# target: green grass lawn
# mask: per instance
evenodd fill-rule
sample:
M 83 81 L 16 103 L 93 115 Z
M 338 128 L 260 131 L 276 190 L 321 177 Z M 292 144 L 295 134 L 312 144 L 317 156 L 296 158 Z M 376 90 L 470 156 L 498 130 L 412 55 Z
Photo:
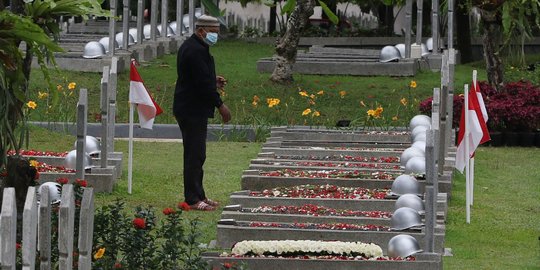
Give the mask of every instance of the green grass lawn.
M 540 150 L 536 148 L 498 148 L 482 147 L 477 152 L 475 190 L 475 203 L 472 209 L 471 225 L 465 223 L 465 202 L 464 177 L 456 172 L 450 203 L 446 233 L 446 247 L 452 248 L 454 256 L 444 258 L 444 269 L 539 269 L 540 263 L 540 178 L 540 168 L 536 165 L 540 159 Z M 124 152 L 124 173 L 112 194 L 98 194 L 97 205 L 103 205 L 122 197 L 129 207 L 140 205 L 153 205 L 160 216 L 162 208 L 175 206 L 182 198 L 182 147 L 180 143 L 134 142 L 134 159 L 133 194 L 127 194 L 127 141 L 117 141 L 117 150 Z M 251 158 L 255 158 L 261 147 L 259 143 L 209 142 L 208 147 L 208 155 L 205 167 L 205 184 L 208 196 L 227 204 L 230 193 L 239 190 L 242 170 L 247 169 Z M 64 151 L 71 149 L 75 137 L 48 132 L 42 129 L 31 128 L 30 149 Z M 184 214 L 189 218 L 197 217 L 205 222 L 201 229 L 203 233 L 202 242 L 208 243 L 211 239 L 216 239 L 216 221 L 220 218 L 221 209 L 214 212 L 205 212 L 191 211 Z
M 280 85 L 270 82 L 268 73 L 261 74 L 256 71 L 256 62 L 259 58 L 272 56 L 274 50 L 273 46 L 237 41 L 225 40 L 211 49 L 216 61 L 217 73 L 226 77 L 229 82 L 225 89 L 224 100 L 231 110 L 233 115 L 232 124 L 277 125 L 292 124 L 310 124 L 332 126 L 340 119 L 356 119 L 359 126 L 364 124 L 367 110 L 380 105 L 385 109 L 383 113 L 384 118 L 373 124 L 380 126 L 397 125 L 404 125 L 418 109 L 418 102 L 432 95 L 433 88 L 440 86 L 440 76 L 438 72 L 423 71 L 412 77 L 380 77 L 295 75 L 295 82 L 289 85 Z M 65 71 L 60 73 L 52 72 L 55 84 L 63 84 L 63 92 L 53 88 L 50 96 L 58 92 L 64 102 L 54 105 L 44 99 L 38 99 L 38 91 L 44 92 L 48 90 L 39 71 L 33 70 L 30 87 L 33 93 L 32 98 L 38 101 L 38 108 L 31 116 L 33 120 L 44 121 L 75 120 L 75 105 L 78 88 L 87 88 L 89 92 L 89 122 L 95 122 L 99 109 L 100 78 L 102 74 Z M 176 77 L 176 55 L 167 55 L 148 63 L 144 63 L 139 67 L 139 71 L 146 85 L 153 93 L 157 102 L 163 107 L 165 113 L 156 118 L 156 123 L 175 123 L 171 110 Z M 128 102 L 129 72 L 124 72 L 119 75 L 117 96 L 118 122 L 128 122 Z M 456 68 L 456 92 L 463 92 L 463 83 L 470 83 L 473 67 L 465 65 Z M 319 117 L 302 116 L 302 112 L 307 108 L 321 112 Z M 266 98 L 280 98 L 280 104 L 269 109 L 266 102 Z M 315 95 L 314 104 L 310 104 L 310 99 L 299 95 L 299 89 Z M 77 82 L 77 89 L 70 97 L 67 87 L 68 82 Z M 409 91 L 408 85 L 411 80 L 416 80 L 418 87 Z M 485 80 L 485 70 L 479 69 L 479 80 Z M 408 109 L 400 104 L 402 97 L 408 100 Z M 260 100 L 256 107 L 252 105 L 255 94 Z M 340 91 L 346 91 L 345 96 L 341 97 Z M 325 94 L 316 95 L 321 89 Z M 397 115 L 398 121 L 390 120 Z M 220 119 L 213 119 L 215 124 Z

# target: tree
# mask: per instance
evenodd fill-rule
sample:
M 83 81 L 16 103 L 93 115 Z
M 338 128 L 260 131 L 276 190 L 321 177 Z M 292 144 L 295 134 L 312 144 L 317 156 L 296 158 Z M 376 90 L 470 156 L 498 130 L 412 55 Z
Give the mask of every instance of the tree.
M 483 45 L 486 68 L 489 84 L 498 90 L 501 89 L 504 79 L 504 68 L 500 56 L 503 48 L 508 48 L 515 45 L 516 41 L 521 43 L 521 47 L 523 46 L 525 39 L 530 38 L 533 26 L 540 27 L 540 15 L 539 11 L 540 7 L 540 0 L 514 0 L 510 1 L 504 0 L 472 0 L 472 5 L 480 10 L 483 32 Z M 522 49 L 519 53 L 524 62 L 524 52 Z
M 0 6 L 0 60 L 2 64 L 0 68 L 0 171 L 4 180 L 1 187 L 15 187 L 18 210 L 22 209 L 27 188 L 34 183 L 36 169 L 30 166 L 27 160 L 18 155 L 23 143 L 28 141 L 28 132 L 26 123 L 27 113 L 33 105 L 29 100 L 28 83 L 30 79 L 32 59 L 36 56 L 44 76 L 52 88 L 52 85 L 46 63 L 47 59 L 54 65 L 54 53 L 63 50 L 52 40 L 57 40 L 60 30 L 57 21 L 60 16 L 82 16 L 86 18 L 89 15 L 108 16 L 108 12 L 102 10 L 97 0 L 83 0 L 79 1 L 65 0 L 37 0 L 31 1 L 11 0 L 11 11 L 4 10 L 4 6 Z M 17 153 L 8 160 L 7 152 L 13 149 Z M 18 47 L 23 41 L 25 45 L 24 55 Z M 52 102 L 58 101 L 57 96 Z
M 307 24 L 309 17 L 313 14 L 313 10 L 315 5 L 315 0 L 288 0 L 282 10 L 282 13 L 288 13 L 287 26 L 285 33 L 278 41 L 276 45 L 276 54 L 274 58 L 276 65 L 270 79 L 271 80 L 278 83 L 288 83 L 293 81 L 292 68 L 296 60 L 297 50 L 301 32 Z M 337 16 L 326 6 L 326 4 L 319 0 L 319 4 L 332 23 L 337 24 L 338 20 Z

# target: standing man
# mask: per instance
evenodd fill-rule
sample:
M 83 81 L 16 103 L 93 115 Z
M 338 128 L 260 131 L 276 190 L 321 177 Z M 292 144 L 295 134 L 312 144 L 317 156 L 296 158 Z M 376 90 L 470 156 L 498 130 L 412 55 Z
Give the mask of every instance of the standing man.
M 223 87 L 225 80 L 221 77 L 216 77 L 214 60 L 209 51 L 209 47 L 217 43 L 220 24 L 216 18 L 202 14 L 197 20 L 194 34 L 183 42 L 178 52 L 177 59 L 177 79 L 173 104 L 173 112 L 181 130 L 184 149 L 184 191 L 185 201 L 193 210 L 212 211 L 216 209 L 218 203 L 207 198 L 203 186 L 203 167 L 206 157 L 206 143 L 208 118 L 213 118 L 215 109 L 217 107 L 224 123 L 230 121 L 231 113 L 218 94 L 217 89 Z

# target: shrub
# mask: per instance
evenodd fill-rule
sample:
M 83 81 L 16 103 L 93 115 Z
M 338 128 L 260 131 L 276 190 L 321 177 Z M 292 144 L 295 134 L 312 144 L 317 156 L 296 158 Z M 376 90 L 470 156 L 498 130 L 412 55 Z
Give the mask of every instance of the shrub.
M 485 82 L 479 82 L 480 90 L 483 96 L 488 113 L 489 119 L 487 124 L 490 131 L 502 131 L 535 132 L 540 130 L 540 87 L 535 85 L 528 81 L 518 81 L 505 84 L 502 90 L 498 92 Z M 454 96 L 453 107 L 453 128 L 459 127 L 459 121 L 464 99 L 462 95 Z M 420 111 L 425 114 L 431 115 L 431 104 L 432 98 L 428 98 L 420 103 Z

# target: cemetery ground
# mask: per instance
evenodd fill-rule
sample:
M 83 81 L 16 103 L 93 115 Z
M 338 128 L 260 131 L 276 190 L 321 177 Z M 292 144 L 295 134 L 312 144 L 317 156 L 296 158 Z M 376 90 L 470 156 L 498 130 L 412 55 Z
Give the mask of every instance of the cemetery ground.
M 340 119 L 358 120 L 357 125 L 368 124 L 383 128 L 391 126 L 405 126 L 410 118 L 418 112 L 418 102 L 432 95 L 432 88 L 440 86 L 440 74 L 424 71 L 415 76 L 402 78 L 295 75 L 296 82 L 286 86 L 274 85 L 268 81 L 269 74 L 258 74 L 255 69 L 256 61 L 273 53 L 273 46 L 235 41 L 221 41 L 212 51 L 216 61 L 217 72 L 229 80 L 223 98 L 233 112 L 233 123 L 267 128 L 271 125 L 319 125 L 331 127 Z M 540 264 L 540 208 L 539 193 L 540 187 L 538 162 L 540 155 L 539 148 L 481 147 L 476 156 L 475 198 L 470 225 L 465 224 L 465 192 L 463 175 L 455 173 L 449 207 L 445 246 L 452 248 L 453 257 L 444 257 L 444 269 L 537 269 Z M 97 207 L 113 202 L 117 198 L 122 198 L 130 209 L 138 205 L 152 205 L 160 218 L 163 207 L 175 207 L 182 197 L 182 145 L 178 142 L 135 142 L 134 147 L 134 178 L 133 194 L 127 194 L 127 158 L 123 161 L 124 173 L 111 194 L 97 194 Z M 77 82 L 76 91 L 81 88 L 89 88 L 89 122 L 99 122 L 94 116 L 99 114 L 99 85 L 101 74 L 64 71 L 60 73 L 52 72 L 53 82 L 64 86 L 61 92 L 55 86 L 46 98 L 40 99 L 37 93 L 46 91 L 41 74 L 35 69 L 30 86 L 39 107 L 29 116 L 36 121 L 74 121 L 77 92 L 72 94 L 67 90 L 69 82 Z M 220 201 L 224 207 L 228 202 L 230 193 L 239 190 L 242 171 L 248 168 L 249 163 L 260 151 L 261 143 L 233 142 L 209 142 L 205 175 L 205 185 L 210 198 Z M 176 55 L 169 55 L 148 63 L 143 63 L 139 70 L 145 83 L 164 110 L 164 114 L 156 117 L 156 123 L 175 123 L 171 110 L 176 74 Z M 75 137 L 54 133 L 38 128 L 31 128 L 29 148 L 46 151 L 67 151 L 72 149 Z M 187 218 L 200 218 L 203 222 L 201 243 L 216 239 L 216 222 L 221 216 L 221 208 L 214 212 L 189 211 L 182 214 Z M 118 123 L 127 123 L 129 73 L 123 72 L 118 79 Z M 456 65 L 456 94 L 462 93 L 462 85 L 471 82 L 472 69 L 478 69 L 479 81 L 486 78 L 481 62 L 474 65 Z M 365 123 L 366 111 L 381 105 L 384 109 L 384 121 Z M 117 141 L 115 151 L 121 151 L 127 157 L 127 141 Z M 279 98 L 281 103 L 276 106 L 269 106 L 266 98 Z M 60 94 L 61 102 L 53 104 L 54 91 Z M 310 115 L 301 115 L 308 107 L 312 110 Z M 410 81 L 418 83 L 416 88 L 409 88 Z M 407 98 L 407 106 L 401 103 L 402 98 Z M 320 111 L 320 116 L 312 115 L 315 110 Z M 253 105 L 255 95 L 260 100 Z M 300 90 L 305 90 L 308 97 L 304 96 Z M 264 141 L 264 131 L 259 140 Z M 217 117 L 212 123 L 220 122 Z M 398 120 L 390 120 L 396 115 Z M 526 72 L 517 72 L 518 76 Z
M 411 117 L 418 112 L 417 103 L 432 95 L 433 87 L 440 86 L 440 74 L 428 71 L 420 72 L 414 77 L 374 77 L 295 75 L 295 83 L 285 86 L 272 84 L 268 79 L 269 73 L 259 74 L 256 70 L 256 61 L 273 53 L 273 46 L 235 41 L 224 41 L 217 44 L 212 50 L 216 63 L 217 72 L 229 80 L 223 99 L 233 113 L 232 124 L 259 125 L 311 125 L 334 126 L 339 119 L 357 120 L 357 125 L 363 125 L 366 118 L 366 111 L 381 105 L 384 109 L 383 115 L 385 120 L 370 124 L 380 126 L 405 126 Z M 167 55 L 162 58 L 143 64 L 138 70 L 147 87 L 153 94 L 157 103 L 164 109 L 164 113 L 156 118 L 156 123 L 176 123 L 171 111 L 172 101 L 176 78 L 176 55 Z M 52 71 L 52 77 L 55 84 L 63 85 L 63 90 L 67 91 L 68 83 L 75 82 L 78 89 L 87 87 L 89 100 L 89 122 L 99 122 L 95 116 L 99 115 L 99 92 L 100 73 L 89 73 L 62 71 L 61 75 Z M 32 120 L 45 121 L 68 118 L 74 121 L 76 94 L 71 99 L 71 104 L 66 105 L 60 104 L 49 109 L 45 105 L 45 100 L 38 97 L 38 91 L 45 92 L 47 88 L 40 73 L 37 69 L 33 74 L 30 88 L 35 95 L 34 100 L 38 101 L 38 106 L 31 116 Z M 128 115 L 128 104 L 129 72 L 122 72 L 118 78 L 117 111 L 117 122 L 127 123 Z M 476 66 L 466 65 L 456 65 L 456 87 L 456 93 L 463 93 L 462 85 L 471 81 L 472 70 L 477 67 L 479 80 L 486 80 L 485 70 L 481 68 L 482 64 Z M 281 102 L 276 106 L 268 107 L 267 98 L 278 98 Z M 311 108 L 312 115 L 303 116 L 302 111 Z M 408 88 L 412 79 L 418 84 L 416 88 Z M 299 89 L 304 90 L 308 96 L 299 96 Z M 311 94 L 315 95 L 314 104 L 309 103 Z M 253 106 L 254 96 L 258 96 L 257 106 Z M 401 101 L 405 97 L 408 106 L 402 106 Z M 321 113 L 319 117 L 312 116 L 315 110 Z M 216 118 L 210 123 L 219 123 L 220 119 Z M 66 107 L 60 112 L 60 106 Z M 391 120 L 397 115 L 397 121 Z M 52 96 L 51 91 L 48 106 Z
M 456 172 L 452 188 L 453 192 L 450 202 L 445 246 L 452 248 L 453 257 L 444 257 L 443 261 L 444 269 L 537 269 L 540 264 L 540 227 L 540 202 L 538 198 L 540 169 L 537 165 L 540 158 L 540 150 L 536 148 L 503 147 L 499 148 L 482 147 L 477 151 L 476 160 L 475 197 L 470 225 L 465 224 L 465 201 L 464 176 Z M 164 217 L 160 210 L 166 207 L 175 207 L 182 197 L 182 145 L 178 142 L 134 142 L 134 178 L 133 194 L 127 194 L 127 173 L 125 172 L 111 194 L 96 194 L 97 207 L 113 202 L 117 198 L 122 198 L 129 209 L 139 205 L 152 205 L 160 217 Z M 260 143 L 230 142 L 209 142 L 207 160 L 205 167 L 205 184 L 208 195 L 226 205 L 231 192 L 239 190 L 242 170 L 247 169 L 250 159 L 255 158 L 261 147 Z M 29 147 L 36 150 L 65 151 L 70 150 L 75 137 L 47 131 L 43 129 L 32 127 Z M 190 211 L 182 213 L 187 219 L 198 218 L 205 223 L 201 227 L 202 234 L 201 243 L 207 243 L 216 237 L 216 222 L 220 219 L 221 208 L 213 212 Z M 117 141 L 117 150 L 127 153 L 127 141 Z M 124 170 L 127 170 L 127 160 L 124 160 Z

